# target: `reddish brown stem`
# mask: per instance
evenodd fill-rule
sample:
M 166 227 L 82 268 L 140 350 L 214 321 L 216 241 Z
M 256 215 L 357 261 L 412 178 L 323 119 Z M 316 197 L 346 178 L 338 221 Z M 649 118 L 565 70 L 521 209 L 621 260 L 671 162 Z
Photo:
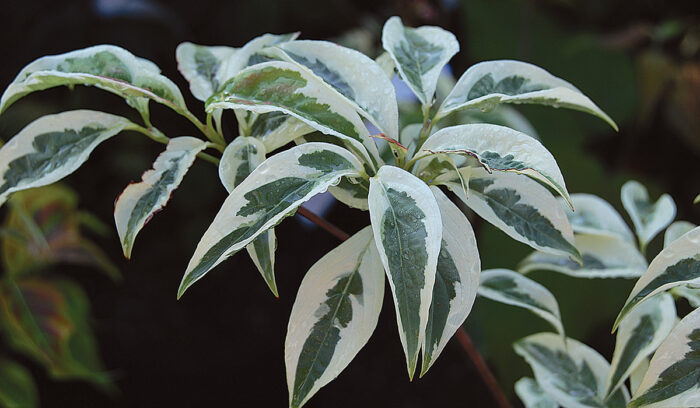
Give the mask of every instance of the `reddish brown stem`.
M 482 356 L 475 347 L 469 336 L 461 326 L 455 335 L 460 344 L 474 365 L 482 379 L 488 387 L 494 398 L 500 408 L 511 408 L 511 406 L 491 371 Z M 297 211 L 300 215 L 322 228 L 342 241 L 347 240 L 350 236 L 335 225 L 305 208 L 300 206 Z

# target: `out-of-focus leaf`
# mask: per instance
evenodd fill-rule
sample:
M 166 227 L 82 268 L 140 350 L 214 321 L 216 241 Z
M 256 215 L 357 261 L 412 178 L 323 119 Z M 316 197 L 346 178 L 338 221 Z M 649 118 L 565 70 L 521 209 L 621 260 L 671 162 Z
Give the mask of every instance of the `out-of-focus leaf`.
M 0 286 L 0 324 L 11 347 L 18 352 L 24 353 L 43 365 L 55 379 L 80 379 L 91 382 L 107 389 L 111 388 L 110 379 L 103 370 L 97 350 L 96 343 L 88 324 L 89 312 L 89 302 L 83 291 L 75 284 L 65 281 L 52 281 L 27 278 L 16 281 L 6 279 Z
M 642 184 L 634 180 L 630 180 L 622 186 L 621 197 L 623 205 L 633 222 L 639 241 L 641 248 L 645 248 L 648 243 L 661 231 L 669 225 L 675 217 L 676 213 L 676 206 L 673 200 L 668 194 L 663 194 L 654 204 L 650 201 L 647 190 Z
M 38 395 L 34 381 L 27 369 L 11 360 L 0 357 L 0 406 L 7 408 L 29 408 L 38 407 Z

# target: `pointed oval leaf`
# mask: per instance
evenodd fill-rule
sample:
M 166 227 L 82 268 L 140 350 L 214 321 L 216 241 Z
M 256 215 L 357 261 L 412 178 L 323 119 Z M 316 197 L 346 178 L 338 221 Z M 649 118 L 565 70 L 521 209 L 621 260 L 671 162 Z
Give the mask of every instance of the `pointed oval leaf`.
M 413 377 L 421 345 L 423 341 L 428 319 L 442 236 L 442 224 L 438 205 L 428 186 L 416 177 L 398 167 L 382 166 L 376 177 L 370 178 L 369 205 L 370 216 L 376 244 L 390 284 L 394 300 L 400 339 L 405 352 L 409 377 Z
M 562 206 L 547 189 L 528 177 L 515 174 L 501 173 L 489 174 L 480 169 L 473 169 L 469 181 L 469 198 L 466 197 L 461 185 L 457 180 L 445 183 L 465 204 L 483 218 L 516 240 L 546 253 L 570 257 L 575 260 L 580 260 L 580 254 L 574 244 L 574 236 Z
M 186 78 L 190 85 L 190 90 L 193 96 L 199 100 L 204 101 L 217 91 L 222 83 L 223 75 L 222 66 L 238 49 L 225 46 L 207 46 L 199 45 L 188 42 L 185 42 L 178 45 L 176 49 L 176 59 L 178 63 L 178 69 L 182 75 Z
M 482 272 L 478 291 L 478 295 L 494 301 L 523 308 L 531 311 L 547 321 L 563 336 L 564 332 L 557 300 L 551 292 L 545 287 L 531 279 L 514 271 L 506 269 L 490 269 Z
M 626 315 L 641 302 L 660 292 L 669 290 L 675 287 L 689 284 L 700 285 L 700 227 L 696 227 L 673 242 L 659 253 L 652 261 L 647 270 L 639 279 L 632 290 L 614 325 L 613 331 Z
M 471 225 L 464 214 L 434 185 L 431 189 L 439 207 L 442 224 L 442 239 L 436 274 L 425 337 L 422 347 L 422 363 L 421 376 L 423 376 L 437 359 L 449 340 L 462 325 L 469 314 L 476 297 L 481 267 L 475 235 Z
M 419 158 L 434 154 L 457 154 L 470 156 L 476 158 L 483 167 L 490 173 L 494 170 L 524 174 L 552 188 L 568 202 L 569 206 L 573 207 L 563 177 L 556 161 L 552 155 L 540 142 L 529 136 L 507 127 L 489 124 L 468 124 L 443 128 L 427 139 L 415 157 Z
M 345 149 L 325 143 L 307 143 L 282 152 L 270 157 L 253 171 L 246 179 L 233 190 L 222 206 L 214 220 L 201 239 L 189 263 L 178 292 L 178 298 L 195 282 L 204 276 L 207 272 L 245 246 L 263 232 L 281 222 L 283 218 L 294 213 L 297 207 L 314 195 L 324 191 L 331 185 L 335 184 L 343 176 L 360 176 L 363 172 L 361 163 Z
M 671 224 L 666 230 L 664 234 L 664 248 L 668 247 L 671 243 L 696 227 L 696 225 L 692 223 L 685 221 L 676 221 Z
M 523 377 L 515 383 L 515 392 L 523 403 L 525 408 L 558 408 L 558 404 L 548 396 L 534 379 L 527 377 Z
M 605 380 L 610 368 L 609 364 L 597 351 L 578 341 L 570 338 L 564 339 L 560 336 L 553 333 L 539 333 L 520 340 L 514 344 L 515 351 L 524 358 L 532 368 L 537 381 L 547 394 L 559 404 L 568 408 L 601 407 L 624 407 L 629 399 L 629 395 L 624 385 L 610 398 L 605 402 Z
M 631 312 L 621 323 L 617 335 L 615 349 L 612 359 L 610 374 L 606 383 L 607 396 L 613 393 L 627 378 L 635 368 L 639 364 L 649 355 L 653 353 L 671 331 L 676 322 L 676 310 L 672 295 L 661 293 L 650 299 Z
M 347 99 L 358 109 L 361 114 L 375 125 L 381 131 L 391 138 L 398 139 L 398 107 L 394 87 L 380 66 L 373 60 L 359 52 L 331 42 L 306 40 L 287 42 L 279 45 L 268 51 L 285 61 L 291 62 L 310 70 L 324 81 L 331 89 Z
M 207 142 L 194 137 L 185 136 L 170 139 L 165 151 L 158 156 L 151 169 L 144 173 L 140 182 L 129 184 L 115 202 L 114 219 L 125 257 L 130 258 L 135 238 L 139 232 L 152 217 L 166 206 L 172 194 L 178 187 L 195 159 L 197 154 L 207 147 Z
M 265 147 L 261 141 L 253 137 L 247 137 L 239 136 L 227 146 L 220 161 L 219 168 L 220 179 L 229 193 L 247 177 L 256 168 L 265 160 Z M 270 229 L 262 233 L 246 246 L 246 250 L 268 286 L 275 296 L 279 296 L 274 273 L 275 251 L 277 244 L 274 229 Z
M 96 111 L 76 110 L 53 115 L 46 115 L 29 124 L 0 149 L 0 206 L 4 203 L 10 193 L 31 188 L 47 185 L 57 181 L 77 170 L 88 158 L 90 154 L 99 144 L 126 129 L 135 125 L 125 118 Z
M 355 108 L 348 101 L 326 87 L 321 79 L 289 62 L 276 61 L 259 64 L 245 69 L 234 76 L 223 86 L 221 91 L 209 98 L 206 105 L 207 113 L 219 109 L 241 109 L 261 113 L 279 111 L 293 116 L 310 126 L 324 133 L 351 140 L 363 145 L 366 150 L 358 153 L 363 154 L 363 158 L 375 164 L 379 162 L 377 149 Z
M 647 267 L 646 260 L 633 244 L 621 240 L 617 238 L 591 235 L 575 235 L 576 246 L 580 252 L 583 261 L 583 265 L 573 262 L 565 256 L 551 254 L 540 252 L 534 252 L 523 260 L 517 269 L 521 273 L 528 273 L 535 270 L 547 270 L 561 273 L 578 278 L 636 278 L 642 275 Z
M 383 300 L 384 288 L 384 277 L 383 268 L 373 240 L 372 228 L 368 226 L 327 254 L 312 266 L 301 283 L 290 317 L 285 345 L 285 360 L 291 408 L 301 407 L 322 387 L 339 375 L 366 343 L 376 327 Z
M 696 407 L 700 405 L 700 309 L 696 309 L 680 321 L 656 351 L 647 371 L 629 406 L 630 408 L 649 407 Z
M 590 194 L 572 194 L 571 198 L 576 211 L 567 210 L 567 215 L 575 233 L 617 237 L 621 238 L 630 243 L 635 243 L 634 236 L 629 228 L 621 216 L 608 202 L 597 196 Z
M 296 118 L 278 111 L 259 114 L 250 127 L 250 136 L 260 139 L 264 145 L 267 153 L 271 152 L 293 141 L 298 138 L 314 131 L 314 129 Z
M 672 222 L 676 214 L 676 206 L 673 200 L 668 194 L 664 194 L 653 204 L 650 202 L 647 190 L 641 183 L 632 180 L 625 183 L 621 190 L 621 198 L 623 205 L 633 222 L 641 247 L 644 248 L 655 236 Z
M 469 68 L 461 77 L 440 108 L 437 117 L 442 117 L 454 111 L 462 109 L 490 109 L 501 103 L 523 103 L 547 105 L 572 109 L 582 111 L 600 117 L 617 130 L 617 126 L 612 119 L 599 108 L 587 97 L 571 84 L 554 76 L 542 68 L 524 62 L 509 60 L 497 60 L 478 63 Z
M 382 37 L 383 48 L 391 55 L 402 78 L 412 90 L 424 106 L 432 103 L 437 85 L 439 75 L 443 68 L 459 50 L 459 43 L 453 34 L 439 27 L 425 26 L 414 28 L 404 26 L 400 18 L 395 16 L 390 18 L 384 25 Z
M 99 45 L 58 55 L 42 57 L 25 66 L 4 93 L 0 102 L 0 113 L 19 99 L 33 92 L 63 85 L 82 85 L 95 86 L 125 98 L 147 98 L 179 110 L 185 109 L 185 103 L 180 91 L 172 81 L 160 74 L 158 69 L 152 62 L 138 58 L 122 48 L 110 45 Z M 145 104 L 138 102 L 134 105 L 143 112 Z

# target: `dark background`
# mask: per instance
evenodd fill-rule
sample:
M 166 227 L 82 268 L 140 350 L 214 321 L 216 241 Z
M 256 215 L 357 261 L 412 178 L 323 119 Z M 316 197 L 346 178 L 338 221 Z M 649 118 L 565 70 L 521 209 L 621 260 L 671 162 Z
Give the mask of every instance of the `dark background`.
M 304 39 L 332 39 L 359 27 L 377 46 L 382 23 L 390 16 L 399 14 L 408 25 L 437 24 L 457 34 L 462 50 L 451 62 L 457 76 L 476 61 L 508 57 L 534 63 L 575 84 L 621 125 L 617 134 L 599 120 L 580 113 L 540 107 L 521 107 L 559 162 L 570 192 L 590 192 L 604 197 L 620 210 L 619 187 L 632 177 L 646 183 L 654 200 L 662 191 L 672 194 L 678 205 L 678 218 L 700 223 L 700 207 L 690 204 L 700 188 L 697 166 L 700 156 L 700 86 L 698 2 L 595 0 L 359 1 L 355 0 L 237 1 L 28 1 L 4 3 L 0 21 L 0 85 L 4 89 L 23 66 L 38 57 L 104 43 L 116 44 L 157 63 L 181 88 L 191 110 L 201 117 L 201 103 L 189 95 L 188 85 L 176 70 L 175 48 L 181 41 L 238 46 L 265 32 L 281 33 L 299 31 Z M 198 161 L 165 210 L 141 232 L 130 262 L 123 259 L 116 234 L 96 239 L 122 271 L 125 279 L 118 285 L 86 268 L 64 268 L 60 272 L 78 280 L 91 298 L 94 328 L 104 365 L 114 377 L 120 393 L 106 395 L 83 382 L 52 382 L 38 365 L 18 357 L 33 370 L 43 407 L 240 406 L 285 406 L 287 399 L 283 354 L 287 320 L 300 281 L 308 267 L 340 242 L 319 229 L 307 229 L 292 218 L 278 226 L 277 279 L 281 298 L 275 299 L 244 252 L 225 262 L 176 301 L 176 290 L 192 251 L 226 196 L 214 166 Z M 378 327 L 369 343 L 346 370 L 312 399 L 308 407 L 351 407 L 494 406 L 491 397 L 462 350 L 452 341 L 427 377 L 408 383 L 389 291 Z M 114 199 L 131 180 L 138 180 L 163 147 L 130 132 L 98 147 L 88 164 L 65 180 L 81 196 L 81 206 L 111 224 Z M 580 280 L 541 272 L 532 276 L 550 288 L 559 299 L 567 334 L 590 345 L 610 359 L 615 340 L 608 331 L 633 282 L 621 280 Z M 466 326 L 514 404 L 519 404 L 511 389 L 515 380 L 531 372 L 513 352 L 510 343 L 526 335 L 550 328 L 528 313 L 478 298 Z M 80 108 L 103 110 L 139 120 L 120 98 L 94 89 L 77 87 L 72 93 L 64 88 L 36 93 L 15 104 L 0 119 L 0 137 L 6 140 L 39 115 Z M 477 219 L 475 226 L 484 268 L 513 267 L 530 250 Z M 153 123 L 170 136 L 196 135 L 194 126 L 162 107 L 151 103 Z M 369 223 L 365 213 L 335 205 L 326 217 L 351 234 Z M 662 246 L 659 238 L 649 247 L 652 255 Z

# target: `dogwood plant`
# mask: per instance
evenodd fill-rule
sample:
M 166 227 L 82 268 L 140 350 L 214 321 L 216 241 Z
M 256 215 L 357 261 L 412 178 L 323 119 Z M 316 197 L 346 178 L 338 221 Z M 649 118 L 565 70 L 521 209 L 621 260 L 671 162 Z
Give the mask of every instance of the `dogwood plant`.
M 700 228 L 687 221 L 675 221 L 676 207 L 672 198 L 665 193 L 655 202 L 651 202 L 646 187 L 635 181 L 628 181 L 622 188 L 621 196 L 623 205 L 634 224 L 634 235 L 617 211 L 606 201 L 591 194 L 572 194 L 571 198 L 578 211 L 567 213 L 575 234 L 576 245 L 582 255 L 583 265 L 577 264 L 563 256 L 537 251 L 526 258 L 519 267 L 519 273 L 511 271 L 483 271 L 479 294 L 486 290 L 493 276 L 510 274 L 514 282 L 528 282 L 527 274 L 535 270 L 548 270 L 579 278 L 623 278 L 638 279 L 612 328 L 617 332 L 614 352 L 610 363 L 594 349 L 576 340 L 565 337 L 559 320 L 548 319 L 559 333 L 540 333 L 529 336 L 515 343 L 515 351 L 527 361 L 533 369 L 535 378 L 523 378 L 516 383 L 516 391 L 527 408 L 538 407 L 697 407 L 700 403 Z M 547 290 L 541 295 L 519 283 L 522 304 L 510 303 L 529 308 L 544 318 L 549 318 L 548 311 L 558 312 L 556 302 Z M 647 244 L 665 228 L 664 248 L 648 265 L 644 254 Z M 674 298 L 686 298 L 693 310 L 684 316 L 677 311 Z M 625 383 L 629 378 L 629 388 Z
M 140 180 L 127 186 L 115 203 L 115 222 L 125 256 L 129 258 L 136 236 L 151 217 L 165 205 L 197 157 L 217 164 L 221 183 L 230 193 L 198 244 L 184 274 L 177 297 L 222 262 L 245 247 L 272 292 L 277 294 L 274 274 L 276 241 L 274 227 L 311 197 L 326 190 L 347 206 L 369 211 L 370 224 L 319 260 L 305 275 L 291 313 L 285 348 L 290 407 L 300 407 L 350 363 L 372 334 L 380 314 L 386 274 L 393 295 L 400 339 L 405 353 L 409 378 L 413 377 L 421 352 L 420 374 L 425 374 L 470 312 L 480 281 L 480 262 L 474 233 L 467 218 L 439 186 L 449 189 L 470 209 L 512 237 L 546 254 L 566 257 L 579 264 L 583 263 L 564 207 L 555 196 L 573 208 L 563 177 L 552 154 L 535 138 L 509 127 L 480 123 L 446 126 L 466 110 L 489 111 L 501 104 L 526 103 L 569 108 L 599 116 L 616 129 L 614 122 L 574 86 L 531 64 L 509 60 L 482 62 L 468 69 L 438 104 L 435 95 L 439 74 L 460 47 L 454 35 L 438 27 L 406 28 L 398 17 L 391 17 L 384 26 L 382 40 L 385 53 L 374 60 L 358 52 L 329 42 L 298 40 L 298 33 L 283 35 L 264 34 L 239 48 L 182 43 L 176 50 L 178 65 L 194 96 L 203 102 L 207 120 L 203 122 L 187 108 L 180 90 L 151 63 L 115 46 L 103 45 L 38 59 L 23 68 L 0 100 L 0 113 L 28 93 L 62 85 L 89 85 L 119 95 L 142 116 L 142 124 L 100 111 L 78 110 L 41 117 L 22 130 L 0 150 L 0 204 L 14 192 L 55 182 L 79 168 L 97 145 L 126 130 L 136 131 L 168 146 Z M 165 105 L 195 124 L 204 138 L 164 135 L 150 121 L 149 102 Z M 396 95 L 392 80 L 396 72 L 420 102 L 423 121 L 400 130 Z M 507 296 L 521 285 L 504 275 L 493 276 L 488 285 L 493 296 Z M 229 108 L 236 114 L 238 136 L 231 141 L 224 139 L 222 112 Z M 545 313 L 550 320 L 558 323 L 558 312 L 552 308 Z M 544 293 L 537 285 L 525 284 L 525 288 Z

